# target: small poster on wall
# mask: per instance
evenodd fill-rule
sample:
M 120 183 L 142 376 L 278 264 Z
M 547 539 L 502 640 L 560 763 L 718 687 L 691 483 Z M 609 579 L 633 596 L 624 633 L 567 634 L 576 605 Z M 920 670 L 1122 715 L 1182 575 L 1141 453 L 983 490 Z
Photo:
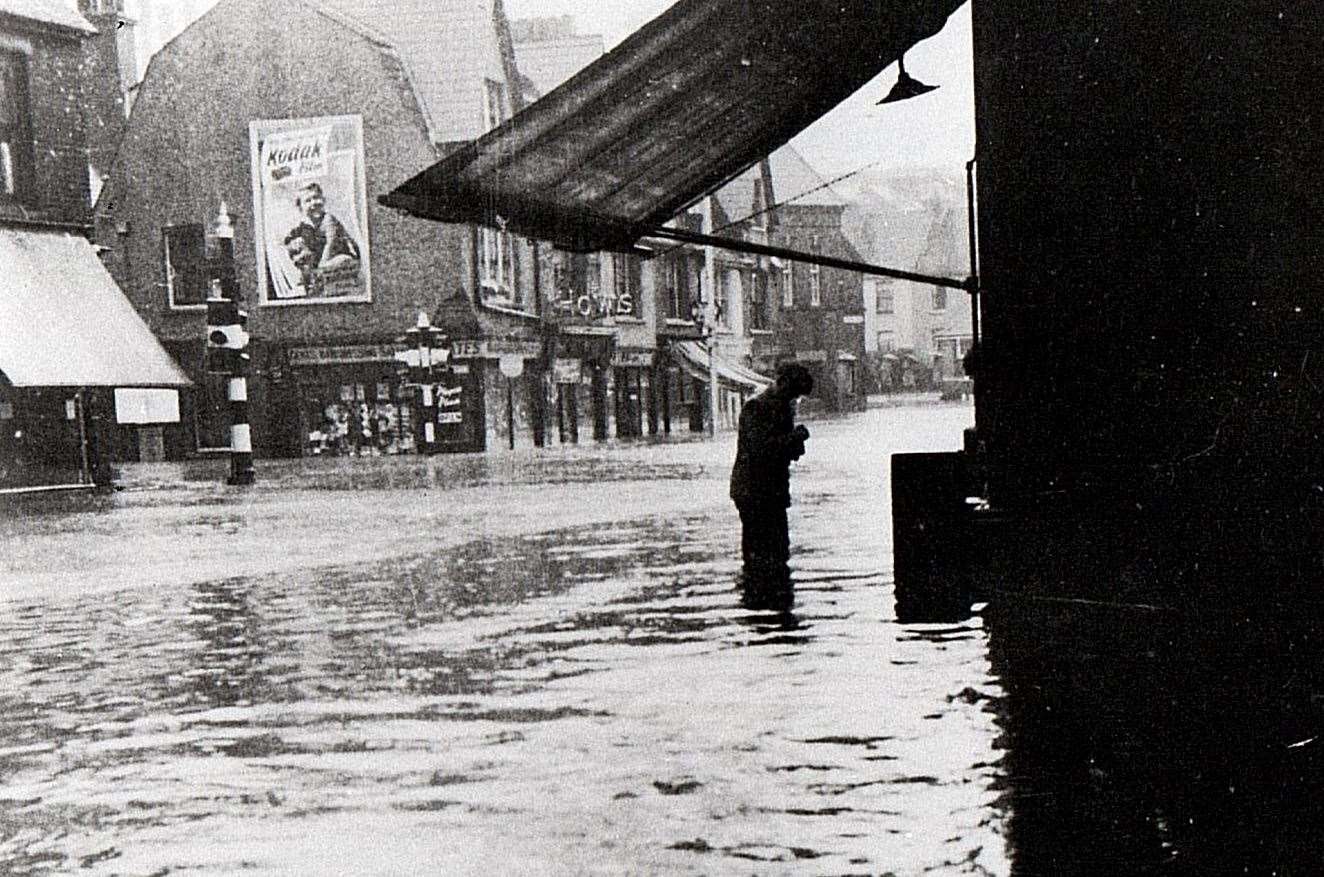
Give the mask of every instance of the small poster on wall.
M 304 119 L 262 120 L 250 122 L 250 134 L 257 259 L 261 305 L 274 305 L 371 301 L 362 123 L 359 115 Z

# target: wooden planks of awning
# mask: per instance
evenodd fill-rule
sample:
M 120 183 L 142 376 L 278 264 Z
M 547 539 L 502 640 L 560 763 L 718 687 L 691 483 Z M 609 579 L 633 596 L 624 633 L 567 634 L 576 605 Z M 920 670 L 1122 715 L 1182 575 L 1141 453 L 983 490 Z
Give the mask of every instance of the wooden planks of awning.
M 382 203 L 421 217 L 447 222 L 477 222 L 578 250 L 627 250 L 686 206 L 772 152 L 869 81 L 914 44 L 938 32 L 964 0 L 682 0 L 590 66 L 492 132 L 459 149 L 381 198 Z

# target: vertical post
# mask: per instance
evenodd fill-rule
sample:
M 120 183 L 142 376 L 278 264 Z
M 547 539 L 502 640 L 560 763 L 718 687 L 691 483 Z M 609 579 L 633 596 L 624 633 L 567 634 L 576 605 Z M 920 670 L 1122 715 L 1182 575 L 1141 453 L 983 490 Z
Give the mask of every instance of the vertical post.
M 80 479 L 81 484 L 93 483 L 91 464 L 89 450 L 89 439 L 86 420 L 87 414 L 83 388 L 79 388 L 74 395 L 79 435 L 81 462 Z
M 702 286 L 706 288 L 706 292 L 703 296 L 703 324 L 708 343 L 709 411 L 708 434 L 714 437 L 718 429 L 718 416 L 720 401 L 720 391 L 718 381 L 715 356 L 718 277 L 715 258 L 716 252 L 712 246 L 705 246 L 704 280 Z M 704 197 L 702 217 L 705 234 L 710 235 L 714 233 L 712 196 Z
M 506 403 L 509 450 L 515 450 L 515 432 L 514 419 L 513 396 L 513 379 L 506 375 L 507 395 Z
M 247 314 L 239 307 L 241 300 L 234 266 L 234 230 L 226 204 L 222 200 L 215 225 L 216 252 L 214 258 L 212 291 L 208 301 L 208 371 L 227 374 L 227 401 L 230 418 L 230 469 L 227 483 L 231 485 L 251 485 L 255 479 L 247 389 L 249 355 L 247 351 L 249 337 L 245 327 Z

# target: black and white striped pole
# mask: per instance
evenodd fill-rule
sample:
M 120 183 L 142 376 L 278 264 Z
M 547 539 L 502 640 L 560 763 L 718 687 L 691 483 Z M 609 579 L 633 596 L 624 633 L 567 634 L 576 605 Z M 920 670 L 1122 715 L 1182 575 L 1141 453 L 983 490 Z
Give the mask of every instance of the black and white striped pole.
M 207 304 L 207 372 L 227 375 L 227 401 L 230 417 L 230 470 L 227 483 L 233 485 L 251 485 L 255 479 L 247 395 L 248 351 L 249 336 L 246 329 L 247 313 L 240 307 L 241 299 L 235 274 L 233 240 L 234 230 L 226 205 L 222 202 L 215 227 L 216 249 L 211 289 Z

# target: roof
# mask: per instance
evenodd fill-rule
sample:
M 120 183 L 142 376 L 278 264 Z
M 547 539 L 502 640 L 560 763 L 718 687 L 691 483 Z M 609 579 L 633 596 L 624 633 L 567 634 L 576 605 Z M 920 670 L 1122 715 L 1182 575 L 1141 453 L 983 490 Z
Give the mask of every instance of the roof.
M 188 378 L 152 334 L 101 263 L 90 243 L 79 235 L 62 230 L 0 227 L 0 264 L 5 266 L 5 279 L 0 291 L 0 372 L 15 387 L 171 387 L 190 386 Z
M 540 94 L 548 93 L 603 54 L 605 50 L 604 37 L 599 34 L 589 35 L 574 35 L 561 38 L 532 41 L 518 41 L 513 45 L 518 69 L 532 81 Z
M 778 204 L 801 206 L 821 206 L 844 207 L 847 203 L 805 159 L 795 148 L 788 144 L 773 152 L 769 157 L 775 196 Z
M 383 202 L 423 217 L 450 222 L 505 223 L 510 230 L 579 250 L 625 250 L 696 198 L 735 177 L 854 93 L 915 43 L 936 33 L 964 0 L 801 0 L 792 19 L 772 5 L 741 0 L 680 0 L 661 15 L 506 124 L 449 155 L 382 198 Z
M 0 14 L 4 14 L 32 20 L 44 24 L 66 28 L 90 34 L 97 31 L 77 10 L 76 0 L 0 0 Z
M 303 0 L 354 26 L 370 38 L 386 42 L 404 61 L 417 96 L 428 118 L 434 139 L 438 142 L 469 141 L 484 133 L 484 80 L 507 84 L 497 32 L 495 0 Z

